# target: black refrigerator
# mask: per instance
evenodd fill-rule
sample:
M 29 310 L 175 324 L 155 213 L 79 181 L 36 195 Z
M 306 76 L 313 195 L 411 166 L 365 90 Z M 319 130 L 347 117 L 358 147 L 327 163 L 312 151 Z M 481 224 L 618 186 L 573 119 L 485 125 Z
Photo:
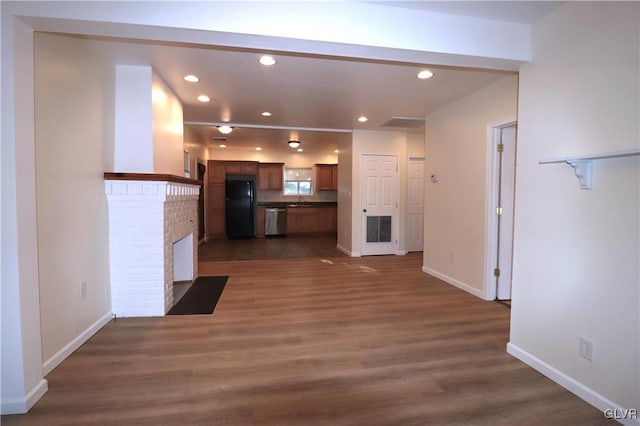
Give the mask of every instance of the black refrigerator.
M 225 194 L 225 208 L 226 236 L 229 238 L 250 238 L 255 237 L 255 175 L 227 175 L 226 179 Z

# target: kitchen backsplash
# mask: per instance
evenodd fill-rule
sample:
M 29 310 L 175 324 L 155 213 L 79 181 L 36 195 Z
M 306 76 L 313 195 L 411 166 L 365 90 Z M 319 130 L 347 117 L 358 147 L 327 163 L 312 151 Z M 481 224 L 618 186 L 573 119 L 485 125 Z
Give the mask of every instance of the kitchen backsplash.
M 278 202 L 284 202 L 299 201 L 299 196 L 287 196 L 283 195 L 282 191 L 263 191 L 257 190 L 257 198 L 259 202 L 269 201 Z M 313 202 L 337 202 L 337 191 L 318 191 L 312 195 L 302 196 L 302 201 Z

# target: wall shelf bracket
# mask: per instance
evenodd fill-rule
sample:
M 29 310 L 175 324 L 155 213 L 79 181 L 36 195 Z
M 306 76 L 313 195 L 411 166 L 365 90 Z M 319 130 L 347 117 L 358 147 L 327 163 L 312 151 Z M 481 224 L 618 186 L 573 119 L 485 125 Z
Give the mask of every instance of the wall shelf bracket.
M 578 178 L 581 189 L 591 189 L 592 183 L 592 164 L 593 160 L 616 158 L 634 156 L 640 155 L 640 149 L 634 149 L 632 150 L 620 151 L 596 154 L 592 155 L 578 156 L 557 158 L 544 160 L 540 160 L 538 164 L 545 164 L 564 163 L 570 165 L 574 170 L 575 176 Z
M 579 181 L 580 187 L 582 189 L 591 189 L 592 183 L 592 160 L 577 160 L 573 161 L 566 161 L 574 170 L 574 172 Z

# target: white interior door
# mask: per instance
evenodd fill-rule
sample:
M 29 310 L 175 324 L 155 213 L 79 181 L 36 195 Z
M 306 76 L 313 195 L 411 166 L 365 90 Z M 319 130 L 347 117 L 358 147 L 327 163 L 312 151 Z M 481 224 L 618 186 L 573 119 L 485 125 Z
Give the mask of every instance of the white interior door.
M 407 185 L 407 252 L 423 251 L 424 249 L 424 189 L 424 157 L 410 157 L 408 162 Z
M 512 273 L 514 206 L 515 173 L 516 161 L 516 125 L 502 128 L 500 142 L 503 146 L 502 151 L 498 153 L 499 157 L 498 196 L 498 207 L 502 211 L 498 217 L 497 260 L 496 267 L 499 271 L 497 278 L 497 300 L 511 300 Z
M 362 255 L 373 255 L 396 254 L 397 250 L 398 208 L 397 157 L 382 155 L 363 155 L 361 159 L 362 204 Z

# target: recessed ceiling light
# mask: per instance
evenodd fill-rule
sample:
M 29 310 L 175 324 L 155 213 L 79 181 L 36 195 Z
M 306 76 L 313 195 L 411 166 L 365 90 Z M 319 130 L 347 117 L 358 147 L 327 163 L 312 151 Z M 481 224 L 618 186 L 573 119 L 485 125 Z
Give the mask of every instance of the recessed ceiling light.
M 219 147 L 222 148 L 226 148 L 226 145 L 224 144 L 220 144 Z
M 272 56 L 266 55 L 262 56 L 261 56 L 259 60 L 259 63 L 265 66 L 271 66 L 276 64 L 276 61 Z
M 363 123 L 368 121 L 368 118 L 365 116 L 360 116 L 358 119 L 359 122 L 363 122 Z
M 429 70 L 422 70 L 417 74 L 417 78 L 422 79 L 426 79 L 430 78 L 435 74 Z
M 203 102 L 209 102 L 210 100 L 210 98 L 206 95 L 200 95 L 197 97 L 198 101 Z
M 191 83 L 199 82 L 199 78 L 197 76 L 193 75 L 186 75 L 185 77 L 184 75 L 184 80 L 188 82 L 193 82 Z
M 303 152 L 303 149 L 302 148 L 298 148 L 297 151 L 298 152 Z
M 260 147 L 256 147 L 255 149 L 256 151 L 260 151 L 263 149 Z
M 268 112 L 269 111 L 265 111 L 260 114 L 265 117 L 269 117 L 272 116 L 272 113 Z

